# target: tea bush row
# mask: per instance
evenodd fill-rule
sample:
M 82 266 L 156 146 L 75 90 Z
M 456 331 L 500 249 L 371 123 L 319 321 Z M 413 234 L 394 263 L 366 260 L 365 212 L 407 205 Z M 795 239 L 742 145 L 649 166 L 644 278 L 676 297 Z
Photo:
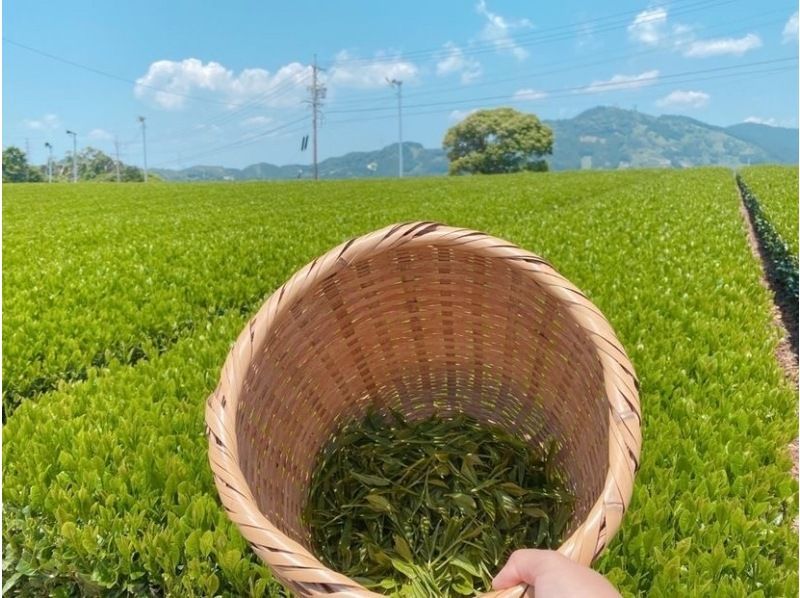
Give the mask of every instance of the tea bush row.
M 744 182 L 758 200 L 767 218 L 787 245 L 790 253 L 796 260 L 799 254 L 798 249 L 799 240 L 798 235 L 798 166 L 759 165 L 742 169 L 740 174 Z
M 62 383 L 84 380 L 91 370 L 103 370 L 112 359 L 132 364 L 159 354 L 214 316 L 230 312 L 250 313 L 292 272 L 348 234 L 366 232 L 370 226 L 385 224 L 392 213 L 412 219 L 431 202 L 474 201 L 496 194 L 489 181 L 440 181 L 412 182 L 415 198 L 407 198 L 397 183 L 335 182 L 317 186 L 300 183 L 125 186 L 103 185 L 5 185 L 4 190 L 3 262 L 4 414 L 10 414 L 20 401 L 57 388 Z M 523 192 L 542 194 L 541 200 L 565 201 L 575 191 L 574 175 L 528 185 Z M 610 175 L 580 176 L 595 193 L 625 182 L 621 178 Z M 519 185 L 502 194 L 513 205 Z
M 798 298 L 798 260 L 797 255 L 792 253 L 790 246 L 782 235 L 778 231 L 771 217 L 772 212 L 766 213 L 762 203 L 746 184 L 741 176 L 737 175 L 737 183 L 740 189 L 745 206 L 750 216 L 755 232 L 764 251 L 766 259 L 769 263 L 768 269 L 772 270 L 777 282 L 786 294 L 796 302 Z

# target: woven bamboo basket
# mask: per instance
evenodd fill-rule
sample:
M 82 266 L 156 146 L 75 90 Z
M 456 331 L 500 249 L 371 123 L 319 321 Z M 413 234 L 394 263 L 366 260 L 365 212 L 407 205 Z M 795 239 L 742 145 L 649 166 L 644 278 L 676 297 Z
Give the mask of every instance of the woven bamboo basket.
M 310 534 L 300 521 L 316 456 L 342 424 L 365 414 L 369 406 L 396 409 L 411 419 L 460 412 L 509 430 L 532 443 L 556 438 L 561 446 L 555 457 L 576 496 L 574 517 L 560 552 L 579 563 L 591 564 L 616 532 L 630 498 L 641 445 L 638 382 L 629 360 L 605 317 L 583 294 L 542 259 L 507 242 L 481 233 L 423 221 L 388 227 L 340 245 L 301 269 L 270 297 L 241 333 L 224 364 L 219 385 L 207 401 L 206 417 L 210 462 L 222 504 L 251 546 L 284 585 L 300 596 L 374 597 L 379 595 L 323 565 L 310 551 Z M 525 585 L 483 595 L 514 598 L 525 595 Z

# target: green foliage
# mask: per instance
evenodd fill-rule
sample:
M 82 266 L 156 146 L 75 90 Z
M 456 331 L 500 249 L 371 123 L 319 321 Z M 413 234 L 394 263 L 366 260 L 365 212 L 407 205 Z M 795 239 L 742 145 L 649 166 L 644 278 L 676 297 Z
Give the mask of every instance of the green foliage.
M 159 354 L 209 318 L 230 311 L 253 312 L 265 297 L 294 271 L 348 235 L 363 233 L 397 219 L 412 219 L 427 208 L 429 194 L 457 205 L 459 194 L 479 202 L 496 190 L 489 182 L 449 182 L 450 189 L 443 195 L 440 181 L 419 181 L 420 196 L 399 203 L 403 190 L 387 180 L 376 187 L 373 182 L 335 183 L 318 187 L 290 184 L 228 186 L 213 184 L 197 186 L 168 185 L 153 189 L 83 185 L 7 189 L 3 210 L 4 318 L 3 405 L 8 414 L 22 400 L 57 388 L 60 383 L 82 380 L 112 360 L 132 364 Z M 559 197 L 571 189 L 571 179 L 563 178 L 541 189 L 549 197 Z M 594 186 L 601 190 L 615 185 L 614 175 L 596 176 Z M 308 212 L 336 226 L 308 228 Z M 378 204 L 373 198 L 374 189 L 387 191 L 393 198 Z M 341 206 L 354 206 L 355 214 Z
M 4 188 L 3 217 L 4 380 L 26 389 L 30 378 L 45 375 L 56 390 L 25 400 L 3 427 L 4 583 L 15 582 L 8 595 L 248 595 L 257 584 L 268 595 L 280 595 L 224 514 L 210 480 L 203 429 L 203 401 L 216 383 L 227 348 L 263 299 L 295 270 L 338 242 L 397 221 L 427 219 L 488 231 L 544 256 L 590 297 L 610 320 L 636 367 L 642 386 L 644 447 L 632 503 L 620 531 L 597 565 L 626 595 L 798 595 L 798 538 L 791 526 L 797 514 L 797 488 L 784 447 L 797 434 L 796 394 L 783 378 L 773 354 L 780 336 L 771 319 L 771 298 L 759 282 L 759 268 L 746 243 L 736 187 L 728 170 L 557 173 L 425 180 L 219 185 L 14 185 Z M 80 383 L 63 382 L 78 370 Z
M 115 161 L 110 157 L 99 150 L 91 147 L 86 147 L 78 153 L 78 176 L 79 180 L 86 181 L 106 177 L 110 180 L 111 176 L 115 176 Z
M 9 146 L 3 150 L 2 160 L 3 174 L 3 182 L 38 182 L 42 181 L 42 175 L 37 169 L 28 164 L 26 153 L 14 146 Z
M 4 595 L 41 596 L 105 595 L 240 596 L 284 596 L 259 563 L 218 504 L 207 460 L 207 442 L 203 433 L 204 397 L 215 384 L 214 376 L 233 338 L 246 320 L 237 314 L 212 320 L 191 338 L 182 340 L 167 354 L 133 368 L 113 361 L 102 376 L 94 374 L 84 383 L 48 395 L 22 406 L 4 428 L 3 514 L 4 536 Z
M 798 250 L 798 179 L 798 166 L 763 165 L 745 168 L 740 171 L 741 178 L 757 200 L 767 219 L 771 224 L 775 231 L 787 245 L 789 252 L 796 260 L 800 254 Z
M 469 595 L 490 590 L 492 577 L 516 548 L 557 548 L 571 519 L 574 500 L 552 458 L 557 444 L 533 448 L 506 431 L 461 415 L 446 419 L 436 416 L 412 422 L 395 413 L 385 418 L 372 411 L 363 421 L 354 421 L 345 426 L 321 453 L 311 478 L 311 488 L 304 515 L 319 556 L 326 564 L 375 590 L 392 590 L 394 595 L 410 598 Z
M 737 183 L 741 191 L 744 202 L 752 220 L 754 229 L 764 249 L 766 256 L 774 270 L 778 283 L 790 297 L 797 301 L 798 297 L 798 259 L 796 254 L 792 254 L 787 243 L 777 231 L 770 219 L 765 213 L 758 199 L 744 183 L 741 177 L 737 174 Z
M 449 170 L 451 174 L 477 173 L 486 174 L 507 173 L 523 171 L 547 171 L 547 164 L 541 157 L 552 153 L 553 143 L 553 134 L 551 129 L 540 122 L 535 115 L 522 113 L 511 108 L 497 108 L 489 110 L 480 110 L 472 114 L 448 130 L 443 141 L 443 147 L 450 161 Z
M 107 182 L 117 182 L 115 160 L 96 148 L 88 147 L 78 153 L 78 166 L 79 180 L 84 181 Z M 120 163 L 120 182 L 144 182 L 144 171 L 137 167 Z M 148 179 L 159 180 L 161 177 L 148 175 Z M 64 162 L 71 168 L 71 158 L 67 158 Z
M 121 166 L 120 178 L 122 182 L 144 182 L 144 175 L 143 170 L 137 167 L 128 165 Z M 157 179 L 161 178 L 152 174 L 148 174 L 148 181 L 152 178 Z
M 77 153 L 78 181 L 117 182 L 115 160 L 96 148 L 87 147 Z M 3 182 L 38 182 L 47 181 L 47 166 L 32 166 L 27 164 L 25 154 L 18 148 L 11 146 L 3 151 Z M 72 154 L 68 153 L 63 159 L 53 161 L 52 165 L 53 177 L 53 182 L 72 182 L 72 175 L 73 169 Z M 137 167 L 120 163 L 120 182 L 143 182 L 143 171 Z M 160 180 L 159 176 L 154 176 L 154 180 Z

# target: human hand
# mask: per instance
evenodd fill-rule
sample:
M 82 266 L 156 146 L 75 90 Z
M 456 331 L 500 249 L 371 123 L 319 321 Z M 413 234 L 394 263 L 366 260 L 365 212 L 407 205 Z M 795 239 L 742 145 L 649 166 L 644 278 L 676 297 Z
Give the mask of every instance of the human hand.
M 574 562 L 556 551 L 531 549 L 516 550 L 510 557 L 503 569 L 497 574 L 492 583 L 493 589 L 497 590 L 509 588 L 520 583 L 528 583 L 533 589 L 535 598 L 620 598 L 620 594 L 603 576 L 589 568 Z

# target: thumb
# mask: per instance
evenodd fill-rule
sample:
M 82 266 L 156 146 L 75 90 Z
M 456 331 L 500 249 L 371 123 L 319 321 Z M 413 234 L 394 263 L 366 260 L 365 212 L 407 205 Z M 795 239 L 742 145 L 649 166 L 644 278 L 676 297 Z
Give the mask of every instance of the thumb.
M 547 550 L 525 549 L 515 551 L 510 557 L 503 569 L 496 575 L 492 582 L 493 589 L 505 589 L 522 582 L 534 585 L 537 577 L 545 570 L 555 553 Z

